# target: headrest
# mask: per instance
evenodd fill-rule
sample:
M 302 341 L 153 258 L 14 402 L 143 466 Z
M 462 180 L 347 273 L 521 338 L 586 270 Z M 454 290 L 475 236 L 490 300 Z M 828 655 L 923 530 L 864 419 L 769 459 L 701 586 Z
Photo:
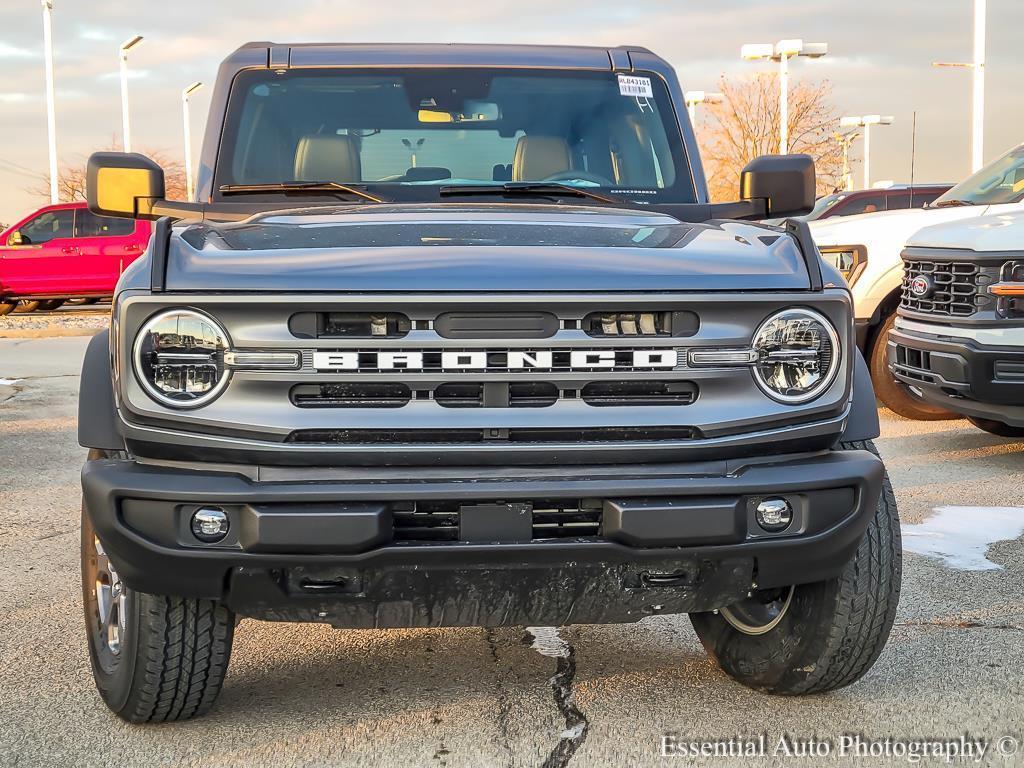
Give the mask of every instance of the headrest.
M 301 137 L 297 143 L 294 162 L 294 181 L 330 181 L 342 183 L 361 182 L 361 165 L 357 147 L 351 136 L 344 135 L 314 134 Z
M 512 181 L 535 181 L 542 180 L 554 174 L 570 170 L 572 166 L 570 149 L 566 140 L 560 137 L 533 135 L 524 135 L 518 139 L 515 149 L 512 172 Z

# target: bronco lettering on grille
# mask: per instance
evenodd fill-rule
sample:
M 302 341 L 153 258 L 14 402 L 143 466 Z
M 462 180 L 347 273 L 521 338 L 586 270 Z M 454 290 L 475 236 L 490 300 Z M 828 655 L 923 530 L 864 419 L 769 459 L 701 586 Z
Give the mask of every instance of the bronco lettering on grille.
M 402 370 L 429 371 L 470 371 L 497 372 L 519 370 L 660 370 L 676 368 L 678 352 L 674 349 L 625 350 L 621 349 L 566 349 L 562 350 L 473 350 L 453 351 L 437 350 L 353 351 L 313 352 L 313 368 L 322 371 L 379 371 Z

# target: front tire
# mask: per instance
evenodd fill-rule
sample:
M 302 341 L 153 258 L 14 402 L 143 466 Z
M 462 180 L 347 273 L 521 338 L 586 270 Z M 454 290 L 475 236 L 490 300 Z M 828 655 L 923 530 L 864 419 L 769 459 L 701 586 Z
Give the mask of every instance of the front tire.
M 887 351 L 887 341 L 890 331 L 895 325 L 896 313 L 889 314 L 879 328 L 872 344 L 868 360 L 871 377 L 876 396 L 885 406 L 898 415 L 908 419 L 928 421 L 956 419 L 961 417 L 946 409 L 928 402 L 915 394 L 905 385 L 894 377 L 888 366 Z
M 706 651 L 725 673 L 744 685 L 773 694 L 800 695 L 834 690 L 855 682 L 873 665 L 885 645 L 894 620 L 900 594 L 902 554 L 898 510 L 887 474 L 875 513 L 851 561 L 837 577 L 826 581 L 773 590 L 760 590 L 744 601 L 715 613 L 690 614 L 691 622 Z M 843 443 L 845 450 L 876 450 L 870 442 Z
M 997 436 L 1011 438 L 1015 438 L 1024 437 L 1024 428 L 1014 426 L 995 420 L 976 417 L 968 416 L 968 420 L 976 427 L 984 431 Z
M 235 616 L 217 601 L 145 594 L 124 586 L 99 540 L 83 504 L 81 546 L 83 598 L 90 659 L 97 689 L 107 706 L 121 718 L 135 723 L 185 720 L 206 713 L 213 705 L 221 689 L 230 657 Z

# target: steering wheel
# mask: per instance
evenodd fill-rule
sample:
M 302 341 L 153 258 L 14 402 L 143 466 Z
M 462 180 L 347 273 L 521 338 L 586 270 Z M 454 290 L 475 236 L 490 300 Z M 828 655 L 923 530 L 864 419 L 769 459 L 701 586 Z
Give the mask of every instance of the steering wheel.
M 614 182 L 609 179 L 598 174 L 589 172 L 584 170 L 575 170 L 569 169 L 567 170 L 558 172 L 541 179 L 542 182 L 556 182 L 576 180 L 576 179 L 594 182 L 602 186 L 610 187 L 615 186 Z

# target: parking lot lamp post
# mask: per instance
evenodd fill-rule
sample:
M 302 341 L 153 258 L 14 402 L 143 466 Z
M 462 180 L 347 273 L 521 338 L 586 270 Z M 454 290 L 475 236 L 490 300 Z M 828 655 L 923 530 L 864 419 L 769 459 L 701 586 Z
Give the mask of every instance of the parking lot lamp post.
M 123 135 L 123 148 L 125 152 L 131 152 L 130 125 L 128 94 L 128 70 L 127 65 L 128 51 L 143 40 L 142 35 L 137 35 L 122 43 L 119 49 L 122 111 Z
M 847 116 L 841 118 L 840 127 L 863 127 L 864 144 L 863 155 L 863 189 L 870 189 L 870 126 L 875 125 L 891 125 L 894 121 L 893 116 L 871 115 Z
M 691 124 L 695 128 L 696 110 L 697 105 L 702 103 L 709 104 L 720 104 L 723 100 L 723 94 L 701 91 L 685 91 L 684 98 Z
M 852 131 L 845 134 L 835 132 L 834 137 L 840 144 L 842 148 L 842 173 L 841 180 L 842 188 L 846 191 L 853 191 L 853 183 L 850 162 L 850 150 L 852 143 L 861 136 L 857 131 Z
M 972 68 L 972 118 L 971 141 L 971 173 L 977 172 L 983 166 L 984 122 L 984 102 L 986 27 L 986 0 L 974 0 L 973 59 L 971 63 L 951 62 L 934 62 L 934 67 Z
M 197 81 L 183 89 L 181 94 L 182 102 L 184 141 L 184 158 L 186 178 L 186 199 L 192 200 L 194 195 L 191 143 L 190 111 L 189 106 L 189 96 L 202 87 L 202 83 Z
M 50 200 L 51 204 L 59 203 L 59 185 L 57 161 L 55 122 L 55 106 L 52 39 L 52 20 L 53 0 L 42 0 L 43 16 L 44 51 L 48 133 Z
M 788 136 L 788 62 L 790 58 L 801 56 L 812 58 L 819 58 L 828 54 L 828 43 L 807 43 L 800 39 L 785 39 L 774 44 L 766 43 L 745 44 L 741 48 L 741 58 L 748 60 L 769 60 L 779 63 L 780 94 L 779 123 L 779 154 L 788 154 L 789 147 Z

